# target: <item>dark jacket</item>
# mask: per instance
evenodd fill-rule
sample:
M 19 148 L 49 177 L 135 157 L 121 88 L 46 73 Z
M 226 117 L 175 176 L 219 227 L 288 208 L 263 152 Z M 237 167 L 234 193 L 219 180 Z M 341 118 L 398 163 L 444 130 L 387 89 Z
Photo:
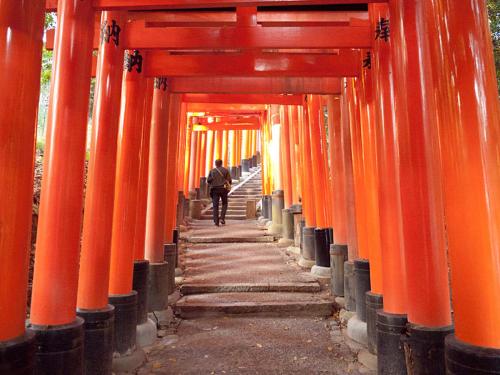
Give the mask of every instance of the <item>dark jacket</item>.
M 229 172 L 226 168 L 222 167 L 218 167 L 220 168 L 215 168 L 211 170 L 208 176 L 207 181 L 207 182 L 210 186 L 212 188 L 224 187 L 224 185 L 226 181 L 232 184 L 232 180 L 231 176 Z

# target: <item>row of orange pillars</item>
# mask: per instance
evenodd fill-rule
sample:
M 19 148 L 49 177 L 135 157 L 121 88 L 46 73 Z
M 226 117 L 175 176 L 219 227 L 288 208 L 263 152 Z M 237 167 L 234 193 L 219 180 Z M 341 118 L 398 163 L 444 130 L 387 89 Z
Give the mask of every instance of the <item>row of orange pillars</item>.
M 210 125 L 206 126 L 199 124 L 201 118 L 207 118 L 210 122 L 218 120 L 204 113 L 188 112 L 189 116 L 185 143 L 187 148 L 181 152 L 185 156 L 184 175 L 179 177 L 184 183 L 179 187 L 181 191 L 187 192 L 186 198 L 192 201 L 209 198 L 209 187 L 207 183 L 207 177 L 210 171 L 215 165 L 215 160 L 221 160 L 224 167 L 228 168 L 233 181 L 240 181 L 253 167 L 257 167 L 260 162 L 260 129 L 237 129 L 245 126 L 236 125 L 229 127 L 210 130 Z M 214 126 L 217 126 L 217 122 L 213 122 Z M 187 212 L 192 216 L 188 208 Z
M 347 255 L 344 290 L 354 293 L 358 321 L 367 313 L 367 331 L 377 334 L 373 350 L 378 352 L 380 374 L 496 374 L 500 366 L 500 121 L 492 50 L 485 5 L 483 0 L 458 1 L 436 0 L 422 2 L 405 0 L 375 5 L 374 20 L 378 36 L 371 51 L 366 51 L 363 76 L 343 80 L 341 95 L 327 97 L 328 127 L 323 126 L 324 111 L 321 97 L 310 94 L 302 106 L 270 109 L 260 134 L 264 195 L 272 195 L 272 206 L 289 208 L 300 203 L 304 224 L 301 255 L 312 261 L 312 251 L 306 247 L 306 234 L 326 229 L 336 258 Z M 169 93 L 162 78 L 151 82 L 134 70 L 121 74 L 123 55 L 105 43 L 99 53 L 95 113 L 83 219 L 83 176 L 90 77 L 92 38 L 85 37 L 93 21 L 92 8 L 80 2 L 66 2 L 59 15 L 53 83 L 50 104 L 37 239 L 31 310 L 26 326 L 26 304 L 32 200 L 33 163 L 42 41 L 44 1 L 0 3 L 0 46 L 2 51 L 0 137 L 0 373 L 11 374 L 109 373 L 113 351 L 116 361 L 136 354 L 137 296 L 133 284 L 135 267 L 148 270 L 161 304 L 166 302 L 162 268 L 172 264 L 173 232 L 178 191 L 185 191 L 186 137 L 186 112 L 179 96 Z M 276 233 L 284 232 L 277 208 L 270 214 Z

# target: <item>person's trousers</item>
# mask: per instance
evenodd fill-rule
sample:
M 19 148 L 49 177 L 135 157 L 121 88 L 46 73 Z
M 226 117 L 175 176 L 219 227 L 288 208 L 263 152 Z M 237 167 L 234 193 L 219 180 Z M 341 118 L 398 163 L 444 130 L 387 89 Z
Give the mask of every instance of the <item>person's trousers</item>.
M 213 217 L 214 223 L 219 224 L 219 201 L 222 200 L 222 208 L 220 218 L 221 220 L 225 220 L 225 216 L 227 211 L 228 205 L 228 190 L 223 187 L 217 187 L 211 189 L 211 194 L 213 206 Z

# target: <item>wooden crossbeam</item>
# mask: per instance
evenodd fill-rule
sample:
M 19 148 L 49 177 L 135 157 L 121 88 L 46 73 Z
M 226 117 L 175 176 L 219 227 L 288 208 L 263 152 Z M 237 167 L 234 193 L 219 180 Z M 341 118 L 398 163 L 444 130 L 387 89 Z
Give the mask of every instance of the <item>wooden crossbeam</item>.
M 225 103 L 229 104 L 233 103 L 244 104 L 271 104 L 294 105 L 303 105 L 303 99 L 302 95 L 290 95 L 268 94 L 262 94 L 258 95 L 254 94 L 243 95 L 239 94 L 183 94 L 183 101 L 187 103 Z
M 311 5 L 353 4 L 360 4 L 386 2 L 382 0 L 93 0 L 94 8 L 101 10 L 126 9 L 133 10 L 178 9 L 211 8 L 246 6 L 288 6 Z M 54 11 L 57 7 L 57 0 L 47 0 L 46 7 L 48 11 Z
M 331 77 L 224 77 L 175 77 L 170 80 L 170 88 L 173 93 L 197 93 L 220 94 L 326 94 L 340 94 L 340 79 Z
M 170 77 L 181 76 L 287 76 L 292 77 L 296 76 L 303 77 L 310 76 L 329 77 L 357 77 L 360 73 L 361 65 L 360 52 L 356 50 L 344 50 L 339 55 L 280 54 L 269 53 L 247 54 L 221 54 L 199 55 L 174 55 L 161 51 L 152 51 L 146 54 L 144 61 L 144 73 L 149 76 L 166 76 Z

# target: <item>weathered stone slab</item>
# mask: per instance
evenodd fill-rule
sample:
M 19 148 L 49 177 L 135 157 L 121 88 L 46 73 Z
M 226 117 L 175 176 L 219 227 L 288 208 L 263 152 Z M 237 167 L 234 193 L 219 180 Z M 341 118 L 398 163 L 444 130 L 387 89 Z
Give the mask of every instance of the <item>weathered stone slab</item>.
M 221 284 L 184 284 L 181 288 L 181 293 L 184 295 L 208 293 L 249 292 L 288 292 L 311 293 L 320 292 L 320 286 L 317 282 L 305 283 L 243 283 Z

